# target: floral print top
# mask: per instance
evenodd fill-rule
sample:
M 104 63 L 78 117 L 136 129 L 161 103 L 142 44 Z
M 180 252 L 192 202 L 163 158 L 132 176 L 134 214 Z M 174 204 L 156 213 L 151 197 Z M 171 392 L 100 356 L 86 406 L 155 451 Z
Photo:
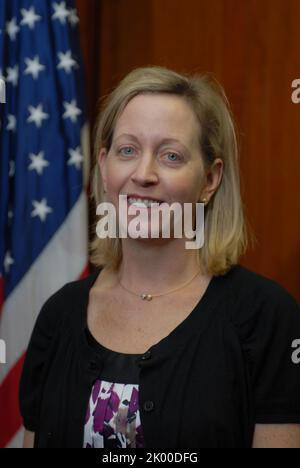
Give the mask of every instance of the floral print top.
M 142 355 L 126 354 L 119 353 L 109 350 L 98 343 L 88 330 L 86 331 L 89 344 L 104 355 L 104 367 L 99 378 L 95 383 L 92 390 L 87 411 L 84 432 L 84 448 L 141 448 L 145 447 L 144 437 L 141 423 L 139 407 L 139 368 L 136 361 Z

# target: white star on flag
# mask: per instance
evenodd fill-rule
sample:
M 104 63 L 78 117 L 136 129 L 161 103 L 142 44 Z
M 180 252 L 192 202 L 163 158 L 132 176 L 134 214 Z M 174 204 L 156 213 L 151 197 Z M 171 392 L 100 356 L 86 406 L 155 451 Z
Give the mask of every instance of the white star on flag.
M 65 107 L 65 111 L 63 115 L 64 120 L 65 119 L 70 118 L 70 119 L 73 123 L 77 122 L 77 118 L 82 112 L 77 106 L 77 101 L 73 99 L 70 103 L 66 102 L 63 103 L 64 107 Z
M 6 81 L 10 83 L 15 87 L 17 86 L 19 77 L 19 69 L 18 65 L 15 65 L 13 68 L 9 67 L 7 69 L 7 76 Z
M 5 272 L 8 273 L 10 269 L 10 268 L 14 263 L 14 261 L 11 255 L 11 253 L 12 252 L 8 251 L 5 256 L 4 263 Z
M 30 170 L 36 170 L 39 175 L 41 175 L 42 174 L 45 167 L 49 166 L 49 162 L 48 161 L 44 159 L 44 152 L 41 151 L 40 153 L 36 154 L 30 153 L 29 156 L 30 160 L 31 158 L 31 163 L 28 168 Z
M 79 23 L 79 19 L 77 15 L 77 10 L 75 9 L 70 9 L 69 12 L 69 17 L 68 17 L 70 24 L 74 27 Z
M 7 115 L 8 121 L 8 123 L 6 128 L 8 131 L 12 131 L 15 132 L 16 130 L 16 123 L 17 125 L 16 117 L 14 115 L 10 114 Z
M 72 71 L 72 67 L 78 68 L 78 64 L 77 63 L 73 58 L 70 50 L 65 53 L 59 52 L 58 51 L 58 56 L 60 61 L 57 67 L 59 69 L 64 69 L 66 73 L 70 73 Z
M 35 200 L 32 203 L 34 207 L 34 209 L 31 214 L 31 217 L 39 217 L 42 222 L 44 222 L 46 219 L 47 215 L 53 211 L 52 208 L 47 205 L 47 200 L 44 198 L 39 202 Z
M 81 153 L 81 149 L 82 148 L 78 147 L 74 150 L 75 149 L 69 149 L 70 159 L 69 159 L 67 164 L 69 165 L 73 165 L 78 169 L 80 169 L 84 158 L 83 159 L 83 155 Z
M 30 29 L 34 29 L 35 27 L 35 23 L 40 20 L 42 19 L 42 17 L 36 14 L 34 7 L 33 6 L 29 9 L 27 10 L 22 8 L 21 11 L 21 13 L 23 17 L 20 24 L 23 25 L 27 25 Z
M 42 125 L 43 120 L 45 120 L 49 118 L 49 114 L 45 113 L 43 110 L 43 106 L 44 105 L 40 104 L 36 107 L 30 106 L 28 108 L 30 115 L 27 120 L 28 123 L 32 123 L 31 122 L 35 123 L 38 128 L 40 128 Z
M 36 55 L 34 59 L 26 58 L 24 60 L 27 66 L 27 67 L 24 72 L 24 74 L 31 74 L 33 78 L 33 79 L 37 79 L 39 75 L 40 72 L 45 69 L 45 66 L 40 63 L 38 55 L 37 57 Z
M 66 3 L 64 1 L 60 3 L 56 3 L 56 1 L 53 5 L 55 12 L 52 16 L 52 19 L 57 19 L 62 23 L 60 24 L 65 24 L 66 22 L 66 20 L 69 16 L 69 11 L 66 7 Z
M 12 20 L 6 23 L 6 31 L 12 41 L 15 41 L 16 39 L 17 34 L 20 30 L 20 29 L 16 22 L 16 18 L 12 18 Z

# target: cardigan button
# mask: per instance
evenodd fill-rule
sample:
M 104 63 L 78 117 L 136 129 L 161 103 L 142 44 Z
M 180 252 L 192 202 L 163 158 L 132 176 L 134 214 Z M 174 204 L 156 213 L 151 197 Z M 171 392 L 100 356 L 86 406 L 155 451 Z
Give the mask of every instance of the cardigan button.
M 151 352 L 152 351 L 147 351 L 143 356 L 142 354 L 141 360 L 144 361 L 150 359 L 152 357 Z
M 144 403 L 143 407 L 146 412 L 150 412 L 153 411 L 154 407 L 154 402 L 150 400 L 149 400 Z
M 90 371 L 94 371 L 98 370 L 98 366 L 96 362 L 95 361 L 91 361 L 88 366 L 88 370 Z
M 136 361 L 139 366 L 142 367 L 144 362 L 150 359 L 151 359 L 152 356 L 151 351 L 147 351 L 147 352 L 138 358 L 137 361 Z

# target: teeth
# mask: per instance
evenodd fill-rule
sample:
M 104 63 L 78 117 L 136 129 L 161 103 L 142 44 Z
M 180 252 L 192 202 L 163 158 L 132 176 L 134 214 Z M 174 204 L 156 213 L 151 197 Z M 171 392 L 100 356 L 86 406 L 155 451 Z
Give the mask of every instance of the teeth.
M 131 205 L 142 208 L 146 206 L 147 208 L 152 206 L 152 205 L 156 206 L 160 204 L 159 203 L 158 201 L 145 199 L 128 198 L 128 203 Z

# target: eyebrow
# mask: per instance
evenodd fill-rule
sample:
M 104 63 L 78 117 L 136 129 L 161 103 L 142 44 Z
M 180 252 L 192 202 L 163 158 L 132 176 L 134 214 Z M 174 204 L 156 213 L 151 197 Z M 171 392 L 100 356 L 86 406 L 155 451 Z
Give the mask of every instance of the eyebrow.
M 186 145 L 177 139 L 173 138 L 163 138 L 160 143 L 160 145 L 168 143 L 179 143 L 187 152 L 191 152 L 190 151 L 186 146 Z M 137 142 L 139 142 L 138 138 L 134 135 L 132 134 L 125 133 L 121 134 L 115 138 L 115 141 L 121 138 L 122 137 L 128 137 Z

